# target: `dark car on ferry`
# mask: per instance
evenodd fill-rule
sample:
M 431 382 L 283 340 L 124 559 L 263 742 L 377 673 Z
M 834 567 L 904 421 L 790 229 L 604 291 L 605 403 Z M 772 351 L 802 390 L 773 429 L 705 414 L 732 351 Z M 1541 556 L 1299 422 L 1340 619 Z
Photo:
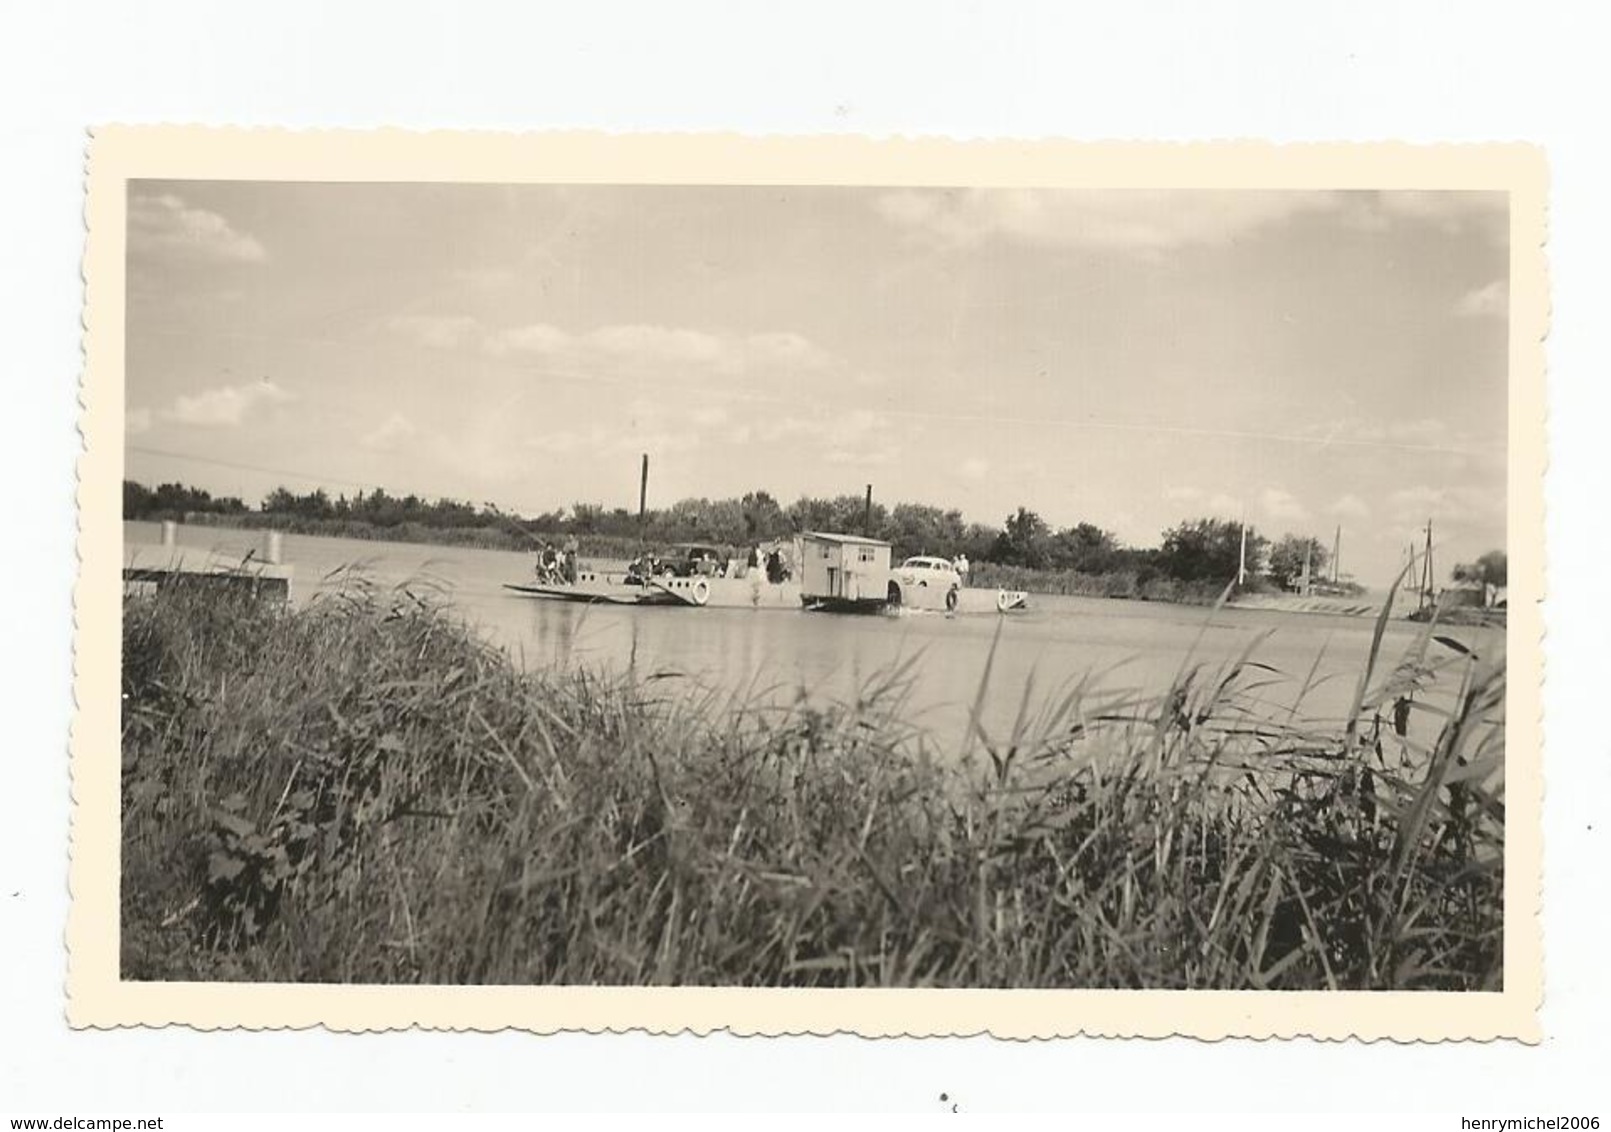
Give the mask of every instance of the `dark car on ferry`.
M 724 569 L 727 560 L 718 548 L 705 544 L 686 543 L 676 545 L 666 559 L 674 575 L 681 577 L 702 576 L 719 576 Z

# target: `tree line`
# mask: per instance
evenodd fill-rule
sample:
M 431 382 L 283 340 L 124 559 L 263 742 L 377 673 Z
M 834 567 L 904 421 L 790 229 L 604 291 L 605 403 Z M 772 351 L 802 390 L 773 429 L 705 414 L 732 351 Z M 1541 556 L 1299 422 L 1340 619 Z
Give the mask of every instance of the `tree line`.
M 244 514 L 250 509 L 238 497 L 214 497 L 207 491 L 176 483 L 161 484 L 154 490 L 134 481 L 123 480 L 123 514 L 125 519 L 133 520 L 182 519 L 193 513 L 222 514 Z
M 1236 575 L 1244 553 L 1242 523 L 1210 516 L 1184 521 L 1162 532 L 1158 547 L 1127 547 L 1113 533 L 1087 521 L 1056 529 L 1036 512 L 1020 505 L 999 527 L 964 520 L 959 510 L 915 503 L 871 504 L 861 496 L 802 497 L 786 505 L 762 489 L 726 499 L 687 498 L 639 516 L 627 509 L 583 502 L 530 517 L 508 513 L 488 503 L 392 495 L 381 489 L 332 496 L 322 488 L 302 495 L 277 486 L 254 511 L 237 497 L 213 497 L 206 491 L 171 482 L 152 488 L 124 481 L 124 516 L 132 520 L 250 517 L 281 521 L 308 533 L 347 534 L 376 527 L 381 532 L 406 527 L 409 538 L 480 531 L 498 540 L 506 536 L 532 544 L 573 535 L 596 542 L 701 543 L 732 549 L 782 539 L 809 530 L 863 533 L 892 543 L 896 560 L 913 555 L 967 556 L 973 562 L 1037 571 L 1166 578 L 1189 583 L 1223 583 Z M 1248 575 L 1288 588 L 1297 584 L 1307 555 L 1311 577 L 1322 578 L 1330 556 L 1317 538 L 1291 534 L 1272 541 L 1250 526 L 1246 530 L 1245 559 Z

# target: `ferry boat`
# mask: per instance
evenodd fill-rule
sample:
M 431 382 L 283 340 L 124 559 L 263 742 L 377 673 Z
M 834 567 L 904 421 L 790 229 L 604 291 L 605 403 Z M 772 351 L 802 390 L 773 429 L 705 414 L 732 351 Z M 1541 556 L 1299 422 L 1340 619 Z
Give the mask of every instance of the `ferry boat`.
M 585 570 L 578 572 L 575 581 L 542 581 L 532 584 L 504 584 L 505 589 L 532 596 L 572 602 L 637 605 L 702 606 L 708 603 L 711 593 L 710 579 L 699 577 L 686 578 L 669 575 L 655 575 L 641 579 L 621 577 Z
M 579 570 L 574 581 L 566 580 L 553 570 L 540 570 L 538 580 L 527 584 L 504 584 L 506 589 L 526 596 L 571 602 L 686 607 L 801 609 L 808 611 L 880 613 L 907 609 L 955 614 L 1006 613 L 1026 608 L 1026 595 L 1018 591 L 961 588 L 954 570 L 930 568 L 922 579 L 916 579 L 914 563 L 942 563 L 940 559 L 909 559 L 898 571 L 890 567 L 890 543 L 861 536 L 807 531 L 797 538 L 789 574 L 780 580 L 768 579 L 765 569 L 731 564 L 734 572 L 683 572 L 673 568 L 648 573 L 608 574 L 591 570 Z

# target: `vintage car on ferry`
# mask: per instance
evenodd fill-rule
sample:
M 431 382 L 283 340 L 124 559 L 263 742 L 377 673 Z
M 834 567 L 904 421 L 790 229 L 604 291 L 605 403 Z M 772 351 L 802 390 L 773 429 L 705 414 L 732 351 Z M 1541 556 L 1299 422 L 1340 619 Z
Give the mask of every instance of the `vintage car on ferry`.
M 916 556 L 905 559 L 898 567 L 891 570 L 888 588 L 888 601 L 890 605 L 920 609 L 953 611 L 957 608 L 961 577 L 950 560 L 928 556 Z
M 707 544 L 679 543 L 670 548 L 667 565 L 671 573 L 679 577 L 718 576 L 723 572 L 726 561 L 720 550 Z

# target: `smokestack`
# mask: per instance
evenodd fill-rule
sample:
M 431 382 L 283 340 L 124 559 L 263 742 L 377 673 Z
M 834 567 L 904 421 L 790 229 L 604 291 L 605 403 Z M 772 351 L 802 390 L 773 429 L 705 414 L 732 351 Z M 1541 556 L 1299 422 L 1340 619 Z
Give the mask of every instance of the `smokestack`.
M 866 491 L 864 511 L 864 537 L 871 538 L 872 498 L 872 494 L 873 488 L 871 484 L 866 485 Z

